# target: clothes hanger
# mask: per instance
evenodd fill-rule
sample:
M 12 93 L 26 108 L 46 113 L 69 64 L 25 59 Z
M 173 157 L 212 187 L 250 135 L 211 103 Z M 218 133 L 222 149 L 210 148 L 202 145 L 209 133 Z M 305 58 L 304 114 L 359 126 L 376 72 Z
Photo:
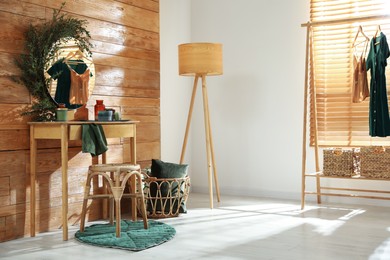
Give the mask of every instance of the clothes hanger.
M 375 33 L 374 38 L 375 40 L 377 37 L 378 36 L 380 35 L 377 35 L 381 33 L 381 29 L 380 25 L 377 25 L 377 29 Z M 380 41 L 376 41 L 374 45 L 376 45 L 380 43 Z
M 75 52 L 71 51 L 70 51 L 66 57 L 65 56 L 64 60 L 68 60 L 75 55 Z
M 85 63 L 85 60 L 89 62 L 90 63 L 92 63 L 92 60 L 85 56 L 83 52 L 82 52 L 78 49 L 77 51 L 73 52 L 74 51 L 69 52 L 69 54 L 65 57 L 64 62 L 69 63 L 73 63 L 77 64 L 81 63 Z M 80 62 L 82 61 L 69 61 L 73 58 L 78 58 L 84 61 Z
M 362 35 L 368 40 L 370 40 L 370 39 L 364 32 L 361 25 L 359 27 L 359 33 L 360 31 Z
M 381 29 L 380 25 L 377 25 L 377 29 L 375 33 L 374 37 L 377 37 L 378 33 L 382 32 L 381 31 Z
M 352 45 L 354 49 L 354 56 L 362 58 L 362 57 L 366 57 L 365 56 L 367 49 L 369 41 L 370 43 L 370 38 L 364 33 L 361 25 L 359 25 L 358 30 L 355 37 Z M 357 46 L 361 44 L 364 43 L 363 51 L 359 56 L 358 51 L 358 50 Z M 359 42 L 357 44 L 356 41 L 358 38 L 359 34 L 362 34 L 364 38 L 365 39 Z
M 370 40 L 368 36 L 367 38 L 367 35 L 364 33 L 361 25 L 359 25 L 358 30 L 353 42 L 353 47 L 355 47 L 360 44 L 366 42 Z M 361 33 L 365 39 L 366 40 L 361 41 L 357 43 L 356 42 L 356 41 L 358 37 L 359 33 Z

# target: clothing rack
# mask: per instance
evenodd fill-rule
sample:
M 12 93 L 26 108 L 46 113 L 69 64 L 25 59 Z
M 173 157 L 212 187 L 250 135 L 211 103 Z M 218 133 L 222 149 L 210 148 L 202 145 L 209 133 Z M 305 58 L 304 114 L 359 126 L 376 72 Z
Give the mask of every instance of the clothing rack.
M 382 19 L 386 19 L 390 18 L 390 15 L 376 15 L 374 16 L 357 17 L 353 18 L 337 19 L 333 20 L 317 21 L 312 22 L 310 21 L 309 21 L 306 23 L 301 24 L 301 27 L 306 27 L 321 26 L 328 25 L 341 24 L 349 22 L 359 22 L 377 20 Z
M 383 19 L 390 19 L 390 15 L 377 15 L 373 16 L 369 16 L 332 20 L 318 21 L 303 23 L 300 27 L 306 27 L 306 43 L 305 66 L 304 93 L 303 129 L 302 156 L 302 172 L 301 195 L 301 209 L 304 209 L 305 203 L 305 194 L 313 194 L 317 196 L 317 203 L 321 204 L 321 196 L 334 196 L 355 197 L 390 200 L 390 197 L 378 196 L 370 196 L 351 194 L 322 193 L 320 189 L 329 190 L 333 190 L 355 192 L 365 192 L 390 194 L 390 191 L 376 190 L 359 189 L 341 188 L 321 187 L 320 179 L 327 176 L 321 176 L 321 172 L 319 164 L 318 128 L 317 127 L 317 109 L 316 98 L 313 98 L 312 102 L 313 106 L 314 114 L 313 118 L 314 138 L 315 173 L 306 173 L 307 145 L 307 123 L 309 88 L 309 58 L 311 64 L 313 64 L 312 41 L 311 32 L 313 27 L 320 26 L 342 24 L 350 22 L 358 22 L 373 21 Z M 312 192 L 306 190 L 306 177 L 315 177 L 316 185 L 316 191 Z M 312 76 L 310 84 L 313 87 L 312 92 L 312 97 L 316 97 L 316 91 Z M 344 178 L 342 177 L 327 177 L 330 178 Z M 367 181 L 371 179 L 363 179 Z

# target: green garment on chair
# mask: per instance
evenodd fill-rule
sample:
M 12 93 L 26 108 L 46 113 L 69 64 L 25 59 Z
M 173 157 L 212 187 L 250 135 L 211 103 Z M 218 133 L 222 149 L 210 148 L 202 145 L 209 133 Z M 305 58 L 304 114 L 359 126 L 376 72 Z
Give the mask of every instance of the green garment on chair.
M 103 129 L 101 125 L 91 124 L 83 124 L 82 127 L 82 152 L 85 153 L 89 153 L 93 156 L 97 156 L 102 154 L 108 150 L 106 138 Z

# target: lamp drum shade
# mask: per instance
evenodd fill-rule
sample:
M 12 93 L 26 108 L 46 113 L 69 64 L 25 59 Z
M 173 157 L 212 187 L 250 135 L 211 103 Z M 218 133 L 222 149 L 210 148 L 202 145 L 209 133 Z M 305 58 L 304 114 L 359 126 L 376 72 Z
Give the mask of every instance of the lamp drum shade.
M 187 43 L 179 45 L 179 75 L 188 76 L 193 76 L 197 74 L 215 75 L 219 75 L 223 74 L 222 49 L 222 44 L 216 43 Z

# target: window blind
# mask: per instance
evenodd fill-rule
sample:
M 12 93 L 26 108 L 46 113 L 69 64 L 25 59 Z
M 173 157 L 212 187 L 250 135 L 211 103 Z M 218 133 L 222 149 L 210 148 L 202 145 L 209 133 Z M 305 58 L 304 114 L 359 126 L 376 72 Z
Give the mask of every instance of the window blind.
M 314 146 L 315 136 L 314 114 L 317 116 L 317 138 L 319 146 L 355 146 L 378 145 L 390 145 L 390 137 L 382 138 L 369 136 L 369 97 L 359 103 L 352 103 L 352 88 L 354 67 L 353 62 L 354 49 L 358 55 L 363 51 L 364 44 L 358 45 L 355 50 L 352 46 L 360 24 L 364 33 L 371 39 L 375 34 L 379 25 L 382 32 L 390 39 L 390 0 L 329 0 L 325 1 L 311 0 L 310 7 L 311 37 L 309 67 L 310 101 L 310 144 Z M 387 89 L 389 94 L 390 73 L 389 74 L 389 65 L 386 69 Z M 363 41 L 363 35 L 360 33 L 356 43 Z M 370 72 L 368 72 L 368 84 L 370 84 Z M 366 57 L 370 49 L 368 45 Z M 314 105 L 314 97 L 316 107 Z

